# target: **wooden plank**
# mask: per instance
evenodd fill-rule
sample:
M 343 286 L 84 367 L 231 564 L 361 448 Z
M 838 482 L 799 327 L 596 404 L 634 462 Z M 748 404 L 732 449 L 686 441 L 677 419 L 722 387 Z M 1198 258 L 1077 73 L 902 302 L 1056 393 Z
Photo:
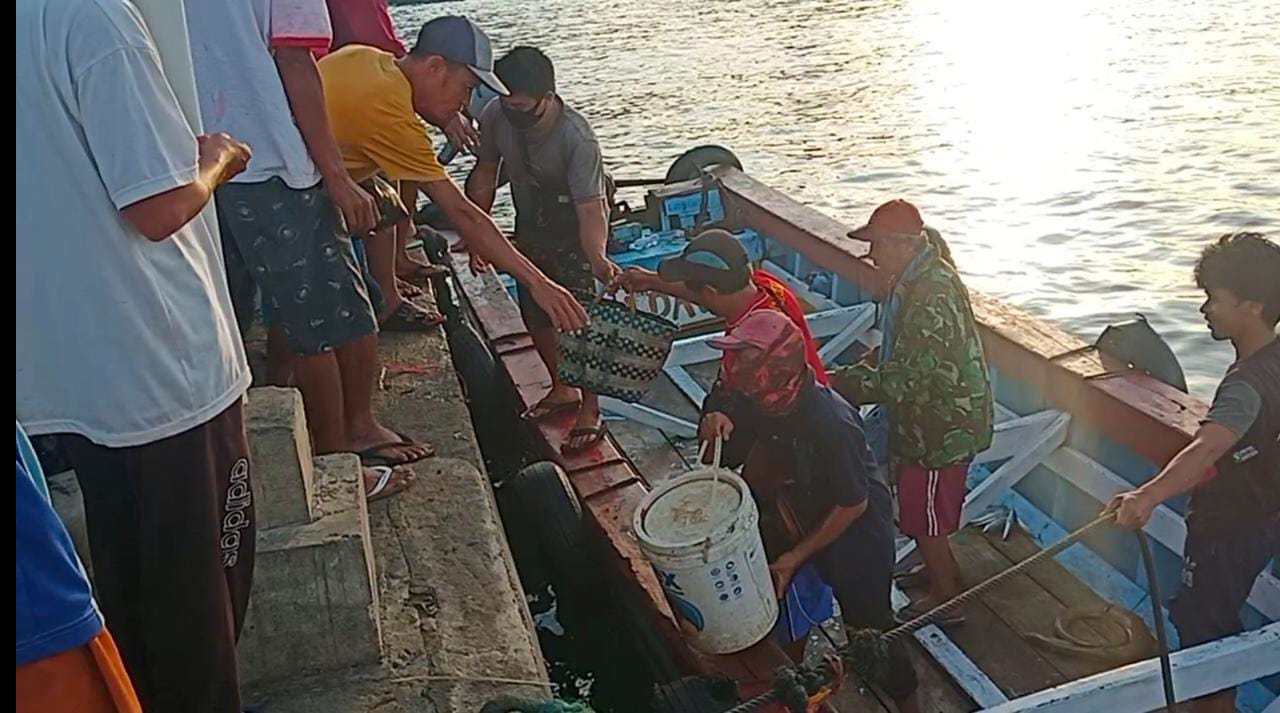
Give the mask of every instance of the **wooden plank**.
M 964 611 L 967 621 L 964 625 L 946 629 L 952 640 L 1004 690 L 1012 697 L 1024 695 L 1063 683 L 1068 679 L 1035 648 L 1023 640 L 1019 632 L 1009 625 L 988 602 L 994 601 L 998 606 L 1002 601 L 998 598 L 982 598 L 969 604 Z M 969 530 L 964 530 L 952 537 L 952 548 L 964 578 L 964 587 L 971 587 L 994 573 L 991 567 L 972 552 L 972 538 L 981 536 Z
M 936 625 L 929 625 L 914 633 L 914 637 L 923 650 L 944 670 L 953 682 L 981 707 L 990 707 L 1008 699 L 1001 687 Z M 907 605 L 910 599 L 894 584 L 891 596 L 895 611 Z M 967 626 L 973 625 L 970 621 Z
M 837 713 L 891 713 L 893 709 L 882 704 L 876 694 L 871 690 L 863 687 L 853 680 L 847 680 L 844 685 L 831 696 L 827 701 Z
M 696 407 L 700 408 L 707 395 L 707 391 L 702 386 L 683 366 L 669 366 L 664 369 L 667 376 L 688 399 Z
M 948 676 L 953 683 L 973 701 L 986 706 L 994 705 L 1009 698 L 1004 691 L 957 645 L 938 626 L 927 626 L 914 634 L 917 643 Z
M 1014 415 L 1010 418 L 994 425 L 992 445 L 974 458 L 974 464 L 993 462 L 1007 459 L 1024 450 L 1029 440 L 1042 432 L 1061 412 L 1053 409 L 1049 409 L 1024 416 Z
M 1070 421 L 1070 415 L 1060 414 L 1047 425 L 1044 431 L 1026 444 L 1024 449 L 998 468 L 966 496 L 960 521 L 965 524 L 983 512 L 1006 491 L 1018 482 L 1065 442 Z
M 976 704 L 954 683 L 949 678 L 946 673 L 923 649 L 917 642 L 908 644 L 908 650 L 919 681 L 919 695 L 921 710 L 951 713 L 958 713 L 977 710 Z
M 1280 672 L 1280 621 L 1257 630 L 1172 653 L 1172 660 L 1176 698 L 1185 701 Z M 1027 696 L 990 709 L 994 713 L 1019 713 L 1037 711 L 1060 713 L 1097 713 L 1101 711 L 1143 711 L 1160 709 L 1164 705 L 1159 661 L 1150 659 L 1145 661 Z
M 1063 613 L 1067 608 L 1037 581 L 1025 575 L 1018 575 L 979 598 L 1019 635 L 1034 634 L 1053 636 L 1055 618 Z M 986 537 L 974 530 L 969 530 L 953 539 L 954 550 L 968 581 L 981 581 L 1000 573 L 1015 564 L 991 545 Z M 1092 675 L 1119 665 L 1071 656 L 1032 645 L 1034 649 L 1067 681 Z M 1102 606 L 1106 602 L 1096 597 L 1090 606 Z
M 851 320 L 846 327 L 832 337 L 819 348 L 819 356 L 823 364 L 829 364 L 846 349 L 865 334 L 875 324 L 875 310 L 868 304 L 867 309 L 860 315 Z
M 683 460 L 674 455 L 671 447 L 663 433 L 653 428 L 628 420 L 610 423 L 610 431 L 629 460 L 647 484 L 653 487 L 686 470 Z

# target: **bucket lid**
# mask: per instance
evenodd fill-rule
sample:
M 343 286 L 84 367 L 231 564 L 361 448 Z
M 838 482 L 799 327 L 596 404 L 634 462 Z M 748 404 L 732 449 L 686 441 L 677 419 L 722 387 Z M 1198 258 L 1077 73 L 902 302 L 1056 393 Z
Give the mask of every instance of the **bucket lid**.
M 719 527 L 731 523 L 737 515 L 742 504 L 743 491 L 730 480 L 724 479 L 716 481 L 710 478 L 690 478 L 686 475 L 684 481 L 661 493 L 644 509 L 642 525 L 646 539 L 654 544 L 667 547 L 693 545 L 700 543 Z

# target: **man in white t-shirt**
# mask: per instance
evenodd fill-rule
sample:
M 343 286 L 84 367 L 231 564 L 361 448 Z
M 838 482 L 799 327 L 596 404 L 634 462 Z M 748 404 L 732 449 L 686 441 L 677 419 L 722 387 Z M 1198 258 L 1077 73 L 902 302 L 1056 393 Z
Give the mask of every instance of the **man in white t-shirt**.
M 348 451 L 361 454 L 369 497 L 387 496 L 407 486 L 414 473 L 406 465 L 433 454 L 430 447 L 413 442 L 379 423 L 372 411 L 372 395 L 377 376 L 378 325 L 368 286 L 354 253 L 350 234 L 368 234 L 377 220 L 377 205 L 349 176 L 328 123 L 322 86 L 313 52 L 328 49 L 332 31 L 324 0 L 187 0 L 186 14 L 201 113 L 206 129 L 243 137 L 255 150 L 247 170 L 217 192 L 218 218 L 231 288 L 242 325 L 252 317 L 253 292 L 260 289 L 274 344 L 284 344 L 290 354 L 295 381 L 302 393 L 310 431 L 319 454 Z
M 63 442 L 82 488 L 98 598 L 147 712 L 228 713 L 240 711 L 235 643 L 248 602 L 255 538 L 241 400 L 251 380 L 226 289 L 219 246 L 201 212 L 216 189 L 245 168 L 250 150 L 227 135 L 194 136 L 164 75 L 156 48 L 137 10 L 125 0 L 18 0 L 16 10 L 16 416 L 34 434 L 65 434 Z

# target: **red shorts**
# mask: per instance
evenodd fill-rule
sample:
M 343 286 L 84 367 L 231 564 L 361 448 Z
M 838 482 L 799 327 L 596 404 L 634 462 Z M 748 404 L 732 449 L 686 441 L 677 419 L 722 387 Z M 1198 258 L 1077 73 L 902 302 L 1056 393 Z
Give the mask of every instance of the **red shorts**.
M 950 535 L 959 529 L 961 512 L 966 494 L 966 479 L 969 467 L 967 462 L 932 469 L 916 465 L 900 467 L 898 487 L 899 517 L 899 528 L 902 533 L 912 537 L 936 537 Z

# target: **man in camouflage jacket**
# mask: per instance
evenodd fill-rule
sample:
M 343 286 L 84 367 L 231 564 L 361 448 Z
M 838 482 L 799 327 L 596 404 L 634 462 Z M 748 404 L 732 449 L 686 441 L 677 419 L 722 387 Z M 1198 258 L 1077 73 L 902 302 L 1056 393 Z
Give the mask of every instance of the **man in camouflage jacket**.
M 856 403 L 880 403 L 889 414 L 888 462 L 898 481 L 899 529 L 916 540 L 925 566 L 912 579 L 929 582 L 929 596 L 903 613 L 903 617 L 920 613 L 960 592 L 959 570 L 946 538 L 959 528 L 969 462 L 992 443 L 993 402 L 983 350 L 967 292 L 937 231 L 925 227 L 915 206 L 899 199 L 878 207 L 867 224 L 849 235 L 870 242 L 876 265 L 893 276 L 891 292 L 884 303 L 883 340 L 876 364 L 865 361 L 837 370 L 833 385 L 848 399 Z M 954 614 L 949 623 L 959 623 L 964 618 Z

